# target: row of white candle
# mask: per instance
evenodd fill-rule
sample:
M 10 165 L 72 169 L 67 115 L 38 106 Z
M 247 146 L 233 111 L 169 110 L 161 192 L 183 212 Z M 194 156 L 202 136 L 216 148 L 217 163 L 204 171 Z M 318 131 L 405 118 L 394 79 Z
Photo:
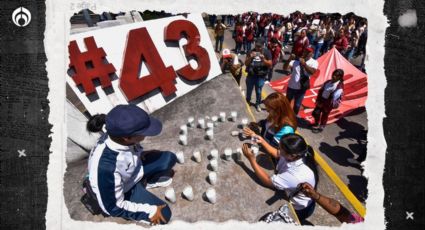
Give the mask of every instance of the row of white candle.
M 192 186 L 189 185 L 185 187 L 182 192 L 183 195 L 187 200 L 192 201 L 194 200 L 194 194 Z M 216 203 L 217 199 L 216 192 L 214 188 L 209 188 L 205 193 L 205 195 L 209 202 L 214 203 L 212 204 Z M 168 188 L 165 192 L 165 195 L 166 199 L 173 203 L 175 203 L 177 199 L 175 192 L 176 191 L 172 188 Z

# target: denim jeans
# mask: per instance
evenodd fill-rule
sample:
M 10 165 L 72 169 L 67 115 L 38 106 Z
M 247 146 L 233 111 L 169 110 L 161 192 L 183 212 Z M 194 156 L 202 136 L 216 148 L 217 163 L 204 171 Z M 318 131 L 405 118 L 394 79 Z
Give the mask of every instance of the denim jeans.
M 224 40 L 224 36 L 216 36 L 216 40 L 215 47 L 216 51 L 220 52 L 222 49 L 223 44 Z M 220 49 L 217 48 L 219 47 Z M 220 42 L 220 46 L 219 44 Z
M 323 45 L 323 43 L 316 43 L 315 48 L 314 46 L 315 51 L 314 52 L 314 57 L 312 58 L 317 59 L 319 57 L 321 49 Z
M 238 54 L 241 52 L 242 44 L 242 42 L 236 42 L 235 53 Z
M 291 102 L 292 99 L 294 99 L 294 113 L 297 115 L 302 104 L 306 90 L 300 89 L 295 89 L 287 88 L 286 96 L 289 101 Z
M 148 154 L 143 161 L 144 178 L 150 179 L 155 178 L 155 176 L 163 172 L 169 171 L 175 165 L 176 161 L 176 155 L 170 152 L 166 151 L 167 152 L 161 152 Z M 167 204 L 162 200 L 157 197 L 146 189 L 141 182 L 139 182 L 125 194 L 125 200 L 128 200 L 132 202 L 139 203 L 154 205 L 166 205 L 161 211 L 162 214 L 167 223 L 170 219 L 172 214 L 171 210 Z M 148 218 L 144 221 L 150 221 Z
M 261 95 L 262 89 L 264 85 L 265 81 L 265 76 L 261 77 L 262 76 L 252 75 L 248 75 L 248 76 L 246 79 L 246 88 L 247 86 L 246 99 L 249 103 L 251 99 L 252 92 L 255 86 L 256 100 L 256 106 L 259 106 L 261 103 Z
M 312 203 L 305 208 L 300 210 L 295 210 L 296 213 L 298 218 L 301 222 L 307 218 L 312 215 L 315 209 L 315 202 L 313 201 Z
M 347 50 L 346 54 L 346 58 L 349 62 L 351 58 L 352 59 L 354 54 L 356 50 L 356 48 L 349 48 L 351 49 Z

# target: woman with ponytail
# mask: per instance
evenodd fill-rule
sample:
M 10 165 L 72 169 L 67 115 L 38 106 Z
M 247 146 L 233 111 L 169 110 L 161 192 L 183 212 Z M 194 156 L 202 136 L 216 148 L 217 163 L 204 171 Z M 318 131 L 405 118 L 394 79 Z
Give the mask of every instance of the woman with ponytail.
M 266 173 L 263 168 L 259 166 L 254 155 L 246 143 L 244 144 L 242 149 L 245 156 L 249 161 L 255 173 L 262 183 L 266 186 L 273 189 L 285 191 L 291 202 L 292 202 L 298 218 L 301 222 L 310 216 L 313 212 L 315 207 L 315 203 L 313 199 L 300 192 L 299 184 L 307 182 L 308 183 L 315 187 L 318 181 L 317 167 L 314 160 L 314 152 L 300 135 L 292 133 L 283 135 L 279 144 L 279 150 L 272 155 L 278 162 L 276 169 L 277 173 L 271 176 Z
M 105 216 L 113 216 L 153 224 L 166 224 L 171 217 L 171 211 L 166 203 L 151 193 L 146 189 L 162 186 L 168 186 L 172 181 L 172 168 L 176 162 L 176 155 L 170 152 L 152 151 L 146 153 L 140 143 L 147 136 L 156 136 L 162 131 L 162 125 L 160 121 L 150 116 L 142 109 L 134 105 L 118 105 L 107 114 L 99 114 L 90 118 L 87 124 L 87 131 L 94 132 L 106 131 L 91 152 L 89 157 L 88 172 L 89 170 L 88 182 L 99 208 Z

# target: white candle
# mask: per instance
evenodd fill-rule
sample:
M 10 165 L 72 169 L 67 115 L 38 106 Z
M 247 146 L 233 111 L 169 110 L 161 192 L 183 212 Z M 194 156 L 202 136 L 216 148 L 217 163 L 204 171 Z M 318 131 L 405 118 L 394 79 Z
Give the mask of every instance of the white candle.
M 206 135 L 209 140 L 213 140 L 214 136 L 214 134 L 213 129 L 209 129 L 206 131 Z
M 188 132 L 187 127 L 187 125 L 183 125 L 181 126 L 180 127 L 180 133 L 184 135 L 187 135 L 187 130 Z
M 212 204 L 216 203 L 217 199 L 216 194 L 216 192 L 214 188 L 209 188 L 206 192 L 206 196 L 210 203 L 211 202 Z
M 232 111 L 231 114 L 231 119 L 234 123 L 236 120 L 237 116 L 237 112 L 236 111 Z
M 230 148 L 226 148 L 224 151 L 224 155 L 226 160 L 230 160 L 231 158 L 232 153 L 232 149 Z
M 208 179 L 211 184 L 211 185 L 215 185 L 217 181 L 217 173 L 215 172 L 210 172 L 208 176 Z
M 173 203 L 177 202 L 176 201 L 176 196 L 175 192 L 173 188 L 169 188 L 165 191 L 165 195 L 166 199 Z
M 199 118 L 201 119 L 198 119 L 198 122 L 199 128 L 204 129 L 205 129 L 205 120 L 203 118 Z
M 216 149 L 212 149 L 210 152 L 211 159 L 218 159 L 218 150 Z
M 193 152 L 193 157 L 196 162 L 200 163 L 201 161 L 201 155 L 200 151 L 196 150 Z
M 217 159 L 212 159 L 210 162 L 210 166 L 213 171 L 217 171 L 218 169 L 218 164 Z
M 184 162 L 184 155 L 183 151 L 179 151 L 176 153 L 177 161 L 181 164 L 185 163 Z
M 187 145 L 188 141 L 187 140 L 187 136 L 185 135 L 180 135 L 179 138 L 180 143 L 183 145 Z
M 226 113 L 225 112 L 221 112 L 219 113 L 220 121 L 223 122 L 226 120 Z
M 194 198 L 193 190 L 191 186 L 189 186 L 191 185 L 187 186 L 184 188 L 182 194 L 183 192 L 184 197 L 190 201 L 192 201 Z
M 194 117 L 189 117 L 188 119 L 188 123 L 187 124 L 189 127 L 193 127 L 194 125 Z

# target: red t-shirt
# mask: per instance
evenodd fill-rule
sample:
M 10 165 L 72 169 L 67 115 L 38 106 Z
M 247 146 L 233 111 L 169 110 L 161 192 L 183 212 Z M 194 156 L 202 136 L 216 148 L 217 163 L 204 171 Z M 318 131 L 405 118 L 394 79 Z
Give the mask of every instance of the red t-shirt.
M 301 57 L 302 56 L 304 51 L 309 45 L 309 41 L 307 37 L 303 37 L 305 38 L 298 38 L 296 42 L 295 41 L 292 51 L 293 55 L 294 53 L 297 57 Z
M 347 49 L 348 47 L 348 40 L 346 36 L 343 36 L 334 41 L 335 48 L 339 51 L 341 52 L 342 51 Z

